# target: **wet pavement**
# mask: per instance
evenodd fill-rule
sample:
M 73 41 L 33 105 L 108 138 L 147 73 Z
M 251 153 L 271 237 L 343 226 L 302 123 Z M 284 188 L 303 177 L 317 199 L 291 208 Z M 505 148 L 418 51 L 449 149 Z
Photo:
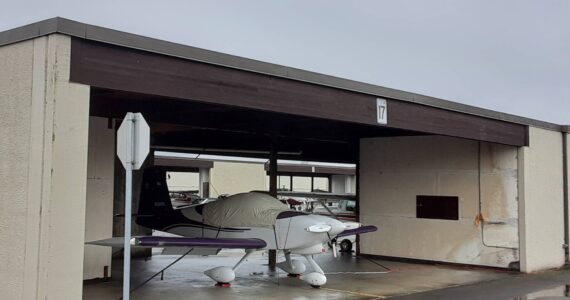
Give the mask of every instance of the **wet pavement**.
M 396 300 L 415 300 L 420 299 L 424 300 L 437 299 L 442 300 L 451 299 L 484 300 L 502 299 L 523 300 L 570 299 L 570 269 L 550 271 L 535 274 L 519 274 L 515 276 L 474 284 L 441 289 L 410 295 L 390 298 Z
M 416 264 L 375 260 L 349 255 L 343 255 L 336 259 L 326 254 L 314 256 L 316 260 L 327 274 L 328 283 L 320 289 L 315 289 L 299 279 L 289 277 L 281 270 L 272 271 L 266 266 L 267 258 L 260 252 L 253 255 L 236 273 L 236 279 L 229 288 L 215 287 L 213 281 L 204 275 L 203 271 L 218 266 L 233 266 L 243 254 L 238 251 L 225 251 L 216 256 L 201 257 L 197 256 L 188 256 L 165 272 L 163 280 L 158 276 L 132 293 L 131 299 L 269 299 L 383 299 L 389 297 L 449 288 L 454 286 L 478 284 L 519 277 L 513 273 L 486 269 Z M 121 276 L 122 260 L 115 260 L 113 264 L 113 278 L 108 281 L 87 282 L 84 286 L 84 299 L 118 299 L 121 295 L 122 281 Z M 133 288 L 176 259 L 176 256 L 158 255 L 147 261 L 138 259 L 133 260 L 131 285 Z M 451 292 L 448 299 L 460 299 L 457 293 Z M 428 299 L 442 299 L 437 295 L 427 294 Z M 403 299 L 425 299 L 416 297 Z M 473 299 L 491 299 L 487 297 Z

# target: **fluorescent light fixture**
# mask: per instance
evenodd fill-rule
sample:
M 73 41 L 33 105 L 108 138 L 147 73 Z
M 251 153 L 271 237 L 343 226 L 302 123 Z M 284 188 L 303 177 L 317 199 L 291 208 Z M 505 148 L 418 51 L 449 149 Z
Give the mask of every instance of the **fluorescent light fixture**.
M 177 158 L 201 160 L 235 162 L 252 163 L 263 164 L 268 163 L 268 159 L 233 156 L 211 155 L 195 153 L 183 153 L 175 152 L 155 151 L 154 154 L 158 157 Z M 331 167 L 340 168 L 355 169 L 357 165 L 353 164 L 339 163 L 334 163 L 310 161 L 284 160 L 278 160 L 278 164 L 283 165 L 314 166 L 312 167 Z
M 174 158 L 193 159 L 197 160 L 220 161 L 235 162 L 254 163 L 263 164 L 269 161 L 267 159 L 253 158 L 233 156 L 209 155 L 206 154 L 190 153 L 166 152 L 160 151 L 155 151 L 155 156 L 164 157 Z
M 278 160 L 278 164 L 285 165 L 296 165 L 305 166 L 328 167 L 343 168 L 354 169 L 356 168 L 356 164 L 338 163 L 318 162 L 316 161 L 307 161 L 287 160 Z

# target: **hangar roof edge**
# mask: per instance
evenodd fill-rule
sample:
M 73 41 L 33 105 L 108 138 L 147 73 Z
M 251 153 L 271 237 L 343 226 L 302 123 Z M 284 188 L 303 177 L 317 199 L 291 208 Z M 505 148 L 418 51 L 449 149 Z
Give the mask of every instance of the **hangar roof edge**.
M 463 113 L 562 132 L 570 132 L 570 126 L 562 126 L 557 124 L 500 112 L 410 92 L 403 91 L 351 80 L 304 70 L 284 66 L 217 52 L 143 36 L 83 23 L 59 17 L 55 17 L 12 29 L 0 32 L 0 46 L 11 44 L 51 34 L 58 33 L 75 37 L 172 56 L 253 72 L 275 76 L 372 95 L 379 97 L 385 97 Z

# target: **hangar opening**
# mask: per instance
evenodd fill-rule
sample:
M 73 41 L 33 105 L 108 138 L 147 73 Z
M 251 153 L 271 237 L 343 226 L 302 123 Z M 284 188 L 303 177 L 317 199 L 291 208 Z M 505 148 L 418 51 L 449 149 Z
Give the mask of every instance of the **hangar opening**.
M 90 116 L 118 121 L 129 111 L 141 112 L 150 124 L 152 149 L 157 150 L 267 158 L 272 151 L 278 159 L 354 163 L 358 165 L 358 216 L 361 221 L 380 225 L 382 230 L 362 239 L 360 251 L 364 254 L 509 268 L 518 268 L 517 147 L 527 144 L 527 126 L 391 99 L 381 98 L 387 101 L 387 124 L 379 124 L 378 97 L 361 93 L 214 65 L 72 38 L 71 80 L 90 85 Z M 416 215 L 427 211 L 435 215 L 451 213 L 453 218 L 417 218 Z M 454 212 L 447 212 L 444 199 L 454 199 Z
M 185 152 L 209 155 L 232 155 L 252 158 L 350 163 L 357 164 L 356 215 L 359 222 L 378 226 L 380 231 L 361 236 L 356 248 L 360 254 L 383 259 L 406 259 L 519 269 L 518 191 L 517 186 L 518 147 L 528 144 L 527 127 L 522 125 L 343 89 L 215 65 L 72 38 L 71 81 L 90 85 L 90 117 L 105 120 L 116 128 L 128 111 L 141 112 L 151 127 L 151 148 L 155 151 Z M 278 189 L 280 180 L 288 176 L 290 186 L 297 172 L 285 172 L 285 167 L 268 190 Z M 380 120 L 380 114 L 386 114 L 386 120 Z M 271 162 L 266 166 L 271 176 Z M 152 157 L 146 164 L 153 166 Z

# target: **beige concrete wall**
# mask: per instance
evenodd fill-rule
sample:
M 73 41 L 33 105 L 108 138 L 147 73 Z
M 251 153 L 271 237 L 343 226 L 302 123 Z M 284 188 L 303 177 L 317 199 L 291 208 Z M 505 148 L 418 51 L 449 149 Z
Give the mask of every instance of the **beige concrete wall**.
M 113 202 L 114 178 L 115 134 L 115 130 L 108 127 L 107 119 L 96 117 L 90 117 L 89 128 L 89 142 L 88 157 L 87 180 L 87 191 L 85 225 L 85 242 L 109 238 L 113 237 Z M 83 275 L 83 279 L 105 278 L 105 275 L 110 276 L 112 249 L 108 247 L 104 247 L 91 245 L 85 245 Z M 108 274 L 104 273 L 106 266 L 108 269 Z
M 171 191 L 199 190 L 200 186 L 199 172 L 169 172 L 167 179 L 167 184 L 170 192 Z
M 368 254 L 500 267 L 507 267 L 511 262 L 518 261 L 517 194 L 517 148 L 483 143 L 479 151 L 479 142 L 439 136 L 406 137 L 363 139 L 361 143 L 360 172 L 360 214 L 362 223 L 378 225 L 379 231 L 361 236 L 361 252 Z M 459 196 L 459 220 L 416 219 L 416 195 Z M 481 211 L 488 223 L 483 227 L 475 222 L 479 209 L 479 196 L 481 196 Z M 507 247 L 516 249 L 505 249 L 496 247 Z
M 266 175 L 263 164 L 240 163 L 226 162 L 214 162 L 214 166 L 211 170 L 211 181 L 210 196 L 215 197 L 221 194 L 232 194 L 244 192 L 248 192 L 254 190 L 267 190 Z
M 85 205 L 87 167 L 87 147 L 89 87 L 69 83 L 70 38 L 58 35 L 50 36 L 0 47 L 0 137 L 0 237 L 0 287 L 3 299 L 80 299 L 82 294 L 82 278 Z
M 519 184 L 520 204 L 521 256 L 521 271 L 530 272 L 559 267 L 564 264 L 564 251 L 562 246 L 564 242 L 563 190 L 562 145 L 562 133 L 530 127 L 529 130 L 530 146 L 519 148 L 519 164 L 520 180 Z

